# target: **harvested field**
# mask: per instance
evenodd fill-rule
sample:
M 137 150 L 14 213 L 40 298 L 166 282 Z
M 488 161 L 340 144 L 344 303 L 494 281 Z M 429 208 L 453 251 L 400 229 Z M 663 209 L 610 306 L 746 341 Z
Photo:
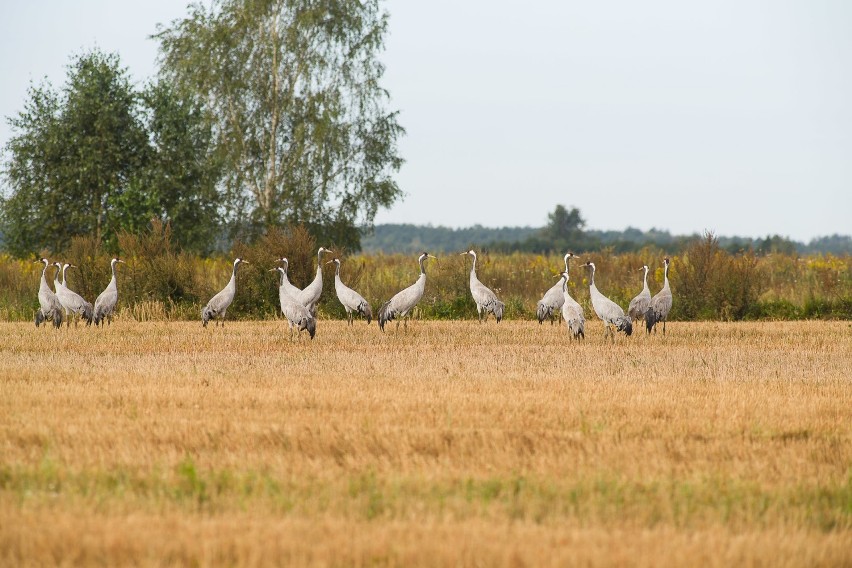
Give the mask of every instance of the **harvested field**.
M 35 329 L 32 324 L 0 323 L 0 565 L 269 565 L 580 565 L 852 566 L 852 326 L 847 322 L 669 323 L 669 336 L 637 334 L 604 343 L 601 322 L 588 321 L 586 342 L 571 344 L 563 327 L 524 322 L 422 321 L 381 335 L 375 325 L 320 320 L 316 339 L 290 342 L 283 322 L 242 322 L 202 330 L 200 323 L 139 323 L 123 320 L 106 329 Z

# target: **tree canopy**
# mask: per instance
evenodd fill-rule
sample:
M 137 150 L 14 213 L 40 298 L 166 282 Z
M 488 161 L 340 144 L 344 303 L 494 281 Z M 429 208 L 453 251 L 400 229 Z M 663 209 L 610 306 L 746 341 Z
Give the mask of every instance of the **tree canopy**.
M 150 85 L 144 92 L 136 92 L 117 55 L 93 51 L 76 56 L 69 66 L 67 82 L 58 93 L 48 84 L 30 87 L 24 110 L 8 120 L 14 132 L 5 148 L 3 169 L 4 197 L 0 205 L 0 218 L 5 248 L 20 256 L 44 250 L 63 250 L 74 236 L 92 235 L 113 249 L 117 246 L 116 235 L 119 230 L 137 231 L 147 226 L 152 218 L 176 224 L 175 239 L 183 246 L 202 251 L 209 247 L 216 232 L 216 162 L 207 159 L 210 133 L 205 128 L 200 111 L 164 85 Z
M 403 131 L 397 120 L 397 113 L 387 108 L 389 96 L 380 83 L 385 69 L 377 59 L 387 30 L 387 14 L 380 10 L 378 0 L 355 2 L 348 0 L 219 0 L 209 8 L 193 3 L 188 17 L 159 32 L 162 77 L 204 106 L 211 118 L 216 149 L 223 162 L 229 219 L 236 235 L 256 236 L 268 227 L 301 224 L 318 231 L 329 228 L 337 237 L 356 241 L 343 243 L 357 248 L 358 233 L 350 228 L 371 225 L 378 208 L 392 205 L 402 194 L 392 176 L 402 164 L 395 143 Z

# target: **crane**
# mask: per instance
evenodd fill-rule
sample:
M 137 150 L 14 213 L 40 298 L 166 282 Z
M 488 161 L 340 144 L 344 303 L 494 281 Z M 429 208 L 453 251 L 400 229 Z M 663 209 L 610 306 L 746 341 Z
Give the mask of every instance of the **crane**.
M 542 299 L 538 301 L 536 313 L 539 323 L 542 324 L 545 319 L 550 318 L 551 326 L 554 320 L 554 316 L 563 305 L 562 284 L 559 282 L 546 291 Z M 567 252 L 564 257 L 565 268 L 565 272 L 569 272 L 569 259 L 577 257 L 571 252 Z
M 570 278 L 568 271 L 560 273 L 563 298 L 564 302 L 562 308 L 562 316 L 573 339 L 579 340 L 585 338 L 584 334 L 585 320 L 582 308 L 579 303 L 570 296 L 567 285 Z
M 95 326 L 102 325 L 104 319 L 106 319 L 108 324 L 111 325 L 112 316 L 116 306 L 118 297 L 116 278 L 116 263 L 126 263 L 118 258 L 111 259 L 111 270 L 112 276 L 110 281 L 105 289 L 97 298 L 94 305 L 94 322 Z
M 297 299 L 301 294 L 302 290 L 291 283 L 288 277 L 289 260 L 286 257 L 282 257 L 276 261 L 284 264 L 281 280 L 281 285 L 287 293 Z
M 664 264 L 664 283 L 663 287 L 651 300 L 647 311 L 645 315 L 645 320 L 647 331 L 650 335 L 652 328 L 656 334 L 655 325 L 662 320 L 663 326 L 663 333 L 665 336 L 666 328 L 666 321 L 672 306 L 672 295 L 669 284 L 668 273 L 670 262 L 669 258 L 665 257 L 663 262 Z
M 651 302 L 651 296 L 647 282 L 647 278 L 649 270 L 647 264 L 638 270 L 644 270 L 643 289 L 639 294 L 630 301 L 627 312 L 628 315 L 634 324 L 640 320 L 644 320 L 646 312 Z
M 285 282 L 287 279 L 286 269 L 281 267 L 277 267 L 270 270 L 280 272 L 281 276 L 281 283 L 279 286 L 279 300 L 282 313 L 287 320 L 292 341 L 294 327 L 297 333 L 307 329 L 311 339 L 314 338 L 316 330 L 316 319 L 305 306 L 292 296 L 285 286 Z
M 322 275 L 322 257 L 323 253 L 328 253 L 333 254 L 332 250 L 327 249 L 320 247 L 317 253 L 317 268 L 316 275 L 313 281 L 301 291 L 301 293 L 297 298 L 310 310 L 312 315 L 316 318 L 317 308 L 317 304 L 321 295 L 323 286 Z
M 341 263 L 339 258 L 335 258 L 326 264 L 333 262 L 336 266 L 335 273 L 335 289 L 337 297 L 346 310 L 349 325 L 353 325 L 353 318 L 352 311 L 356 312 L 366 319 L 368 326 L 372 319 L 372 311 L 369 303 L 358 293 L 345 285 L 340 278 L 340 267 Z
M 35 316 L 35 323 L 36 327 L 47 320 L 51 320 L 55 328 L 60 328 L 62 324 L 62 307 L 56 295 L 50 288 L 46 279 L 46 269 L 51 265 L 48 259 L 44 258 L 36 262 L 44 263 L 39 288 L 38 296 L 40 307 Z
M 240 258 L 234 259 L 232 275 L 230 280 L 223 290 L 216 294 L 201 311 L 203 327 L 206 327 L 210 319 L 217 318 L 216 325 L 218 326 L 220 319 L 223 327 L 227 309 L 231 304 L 235 296 L 236 288 L 236 280 L 237 268 L 240 263 L 249 264 L 248 262 Z
M 605 324 L 605 338 L 611 335 L 614 341 L 614 332 L 609 326 L 615 327 L 617 331 L 623 331 L 629 337 L 632 333 L 632 324 L 629 317 L 625 315 L 623 309 L 614 302 L 599 292 L 594 282 L 595 270 L 595 266 L 593 262 L 589 262 L 581 266 L 591 268 L 590 285 L 590 295 L 593 307 L 596 314 Z
M 420 275 L 415 283 L 394 295 L 393 297 L 382 305 L 379 311 L 378 318 L 380 329 L 384 332 L 384 327 L 387 322 L 397 318 L 401 318 L 405 319 L 405 328 L 407 329 L 407 318 L 412 310 L 421 299 L 425 289 L 426 275 L 424 263 L 426 259 L 431 258 L 435 259 L 437 258 L 424 251 L 418 258 L 418 262 L 420 266 Z M 400 322 L 397 319 L 397 330 Z
M 65 262 L 62 266 L 62 282 L 56 288 L 56 296 L 69 318 L 67 325 L 70 326 L 70 314 L 73 313 L 86 320 L 86 326 L 91 325 L 93 317 L 93 309 L 92 304 L 87 301 L 81 296 L 67 287 L 66 272 L 68 267 L 77 268 L 76 266 Z M 75 328 L 78 324 L 79 318 L 75 318 Z M 58 267 L 60 263 L 54 263 Z
M 469 282 L 471 294 L 476 304 L 478 314 L 480 323 L 483 323 L 483 314 L 486 321 L 489 313 L 494 314 L 498 324 L 502 320 L 505 304 L 499 300 L 494 292 L 479 281 L 476 274 L 476 268 L 477 256 L 474 250 L 470 250 L 459 254 L 464 255 L 469 255 L 473 257 L 473 262 L 470 274 L 470 278 Z

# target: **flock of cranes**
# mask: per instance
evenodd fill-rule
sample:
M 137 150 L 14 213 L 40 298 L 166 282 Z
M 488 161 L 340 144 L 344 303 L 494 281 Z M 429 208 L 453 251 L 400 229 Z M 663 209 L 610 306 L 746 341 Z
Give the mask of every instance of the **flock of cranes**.
M 44 258 L 37 262 L 44 263 L 38 295 L 40 307 L 35 316 L 36 327 L 49 320 L 57 328 L 74 318 L 76 326 L 80 318 L 96 325 L 110 324 L 117 301 L 116 264 L 125 262 L 115 257 L 111 262 L 112 278 L 93 306 L 67 286 L 66 270 L 75 266 L 68 263 L 51 262 Z M 672 296 L 668 279 L 670 261 L 667 256 L 664 261 L 664 284 L 662 290 L 652 297 L 647 282 L 649 267 L 644 265 L 643 289 L 630 303 L 626 313 L 619 305 L 602 294 L 595 285 L 595 263 L 588 262 L 580 266 L 590 270 L 590 298 L 594 312 L 604 324 L 605 338 L 614 338 L 616 331 L 630 336 L 636 323 L 643 320 L 648 333 L 656 332 L 656 325 L 661 322 L 664 335 L 667 318 L 672 306 Z M 280 310 L 287 320 L 291 336 L 306 330 L 312 340 L 316 332 L 317 307 L 323 288 L 323 255 L 335 253 L 321 246 L 318 250 L 316 277 L 303 290 L 291 283 L 288 276 L 289 261 L 285 256 L 276 260 L 279 265 L 269 270 L 280 273 L 279 295 Z M 540 324 L 548 318 L 552 323 L 561 314 L 571 338 L 578 340 L 585 338 L 585 319 L 583 307 L 569 295 L 570 270 L 569 261 L 578 257 L 569 251 L 564 257 L 564 270 L 559 273 L 559 282 L 550 288 L 537 303 L 536 314 Z M 402 319 L 405 329 L 412 312 L 423 296 L 426 283 L 426 261 L 435 257 L 424 251 L 418 258 L 420 275 L 414 283 L 393 296 L 380 307 L 377 319 L 382 332 L 388 322 L 396 319 L 397 330 Z M 492 314 L 498 323 L 503 319 L 505 305 L 496 294 L 479 280 L 476 273 L 477 256 L 473 249 L 459 254 L 473 257 L 469 280 L 470 290 L 481 324 Z M 249 263 L 238 257 L 234 260 L 231 277 L 227 285 L 206 304 L 201 313 L 202 324 L 205 328 L 211 319 L 223 326 L 228 308 L 235 298 L 238 266 Z M 369 302 L 360 294 L 343 283 L 340 276 L 340 259 L 334 258 L 324 264 L 335 264 L 335 289 L 338 299 L 346 310 L 348 323 L 352 325 L 355 312 L 370 324 L 373 316 Z M 48 284 L 47 272 L 50 266 L 56 267 L 53 291 Z

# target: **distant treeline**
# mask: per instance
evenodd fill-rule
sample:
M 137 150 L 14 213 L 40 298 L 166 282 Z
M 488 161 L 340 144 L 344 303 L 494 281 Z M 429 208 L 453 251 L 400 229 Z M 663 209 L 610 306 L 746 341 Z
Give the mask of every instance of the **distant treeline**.
M 573 238 L 555 238 L 546 227 L 509 227 L 491 228 L 478 225 L 457 229 L 441 226 L 404 224 L 377 224 L 373 233 L 362 238 L 362 250 L 366 253 L 411 253 L 424 250 L 439 252 L 452 252 L 466 250 L 472 246 L 498 252 L 523 252 L 544 253 L 557 252 L 563 249 L 580 253 L 610 248 L 616 253 L 638 252 L 649 245 L 663 249 L 672 254 L 682 252 L 691 243 L 702 238 L 701 234 L 673 235 L 668 230 L 654 229 L 646 231 L 629 227 L 623 231 L 577 230 Z M 763 238 L 718 236 L 719 247 L 732 254 L 743 251 L 759 254 L 777 253 L 790 254 L 852 254 L 852 237 L 845 235 L 833 235 L 812 239 L 808 244 L 776 235 Z

